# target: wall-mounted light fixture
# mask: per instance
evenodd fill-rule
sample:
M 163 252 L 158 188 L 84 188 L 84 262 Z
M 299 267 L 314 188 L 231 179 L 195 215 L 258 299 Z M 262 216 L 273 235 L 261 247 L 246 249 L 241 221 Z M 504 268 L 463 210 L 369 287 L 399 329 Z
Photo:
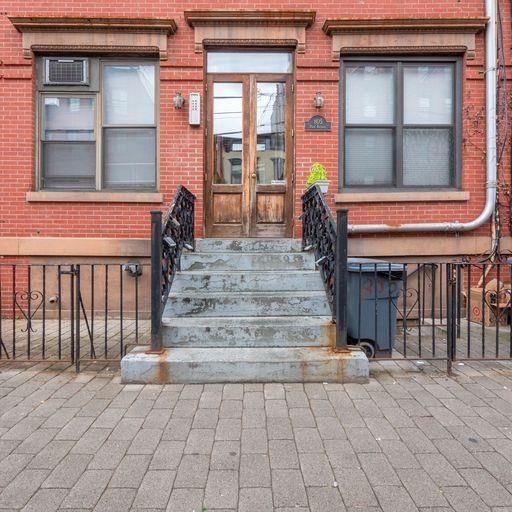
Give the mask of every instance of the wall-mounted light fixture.
M 182 95 L 181 92 L 177 92 L 173 99 L 173 103 L 175 108 L 178 109 L 182 109 L 185 103 L 185 99 Z
M 318 109 L 323 107 L 324 103 L 324 99 L 321 93 L 322 92 L 317 92 L 314 99 L 314 107 Z

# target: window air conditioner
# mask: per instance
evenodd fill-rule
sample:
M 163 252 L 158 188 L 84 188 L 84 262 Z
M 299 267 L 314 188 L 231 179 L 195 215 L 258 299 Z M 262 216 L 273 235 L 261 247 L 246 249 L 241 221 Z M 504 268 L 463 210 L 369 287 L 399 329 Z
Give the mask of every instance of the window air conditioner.
M 88 58 L 44 58 L 44 85 L 89 85 L 88 66 Z

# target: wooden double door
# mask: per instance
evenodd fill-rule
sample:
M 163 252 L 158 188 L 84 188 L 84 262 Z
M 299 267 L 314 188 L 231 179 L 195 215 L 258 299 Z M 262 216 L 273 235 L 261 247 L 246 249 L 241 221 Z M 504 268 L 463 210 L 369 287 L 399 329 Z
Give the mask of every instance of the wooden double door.
M 293 123 L 292 75 L 258 74 L 210 74 L 207 78 L 207 112 L 205 194 L 205 219 L 206 237 L 290 237 L 292 233 L 293 195 Z

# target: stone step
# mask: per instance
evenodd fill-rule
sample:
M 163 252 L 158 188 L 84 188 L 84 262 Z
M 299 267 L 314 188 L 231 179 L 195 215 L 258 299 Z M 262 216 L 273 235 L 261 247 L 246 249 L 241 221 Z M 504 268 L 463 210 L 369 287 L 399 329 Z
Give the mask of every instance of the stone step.
M 172 292 L 197 292 L 206 291 L 210 292 L 249 291 L 264 291 L 325 290 L 319 272 L 313 271 L 257 271 L 253 272 L 245 271 L 225 271 L 213 272 L 193 271 L 177 272 L 172 285 Z
M 252 238 L 246 238 L 242 239 L 196 239 L 196 252 L 218 252 L 222 253 L 227 252 L 261 252 L 266 253 L 301 252 L 301 240 L 297 239 L 284 239 L 276 238 L 272 239 Z
M 341 352 L 335 352 L 327 348 L 316 347 L 254 348 L 174 348 L 165 350 L 162 354 L 147 354 L 147 347 L 138 346 L 121 360 L 121 378 L 123 383 L 206 383 L 245 382 L 367 382 L 369 374 L 369 365 L 368 360 L 362 351 L 356 348 Z
M 315 270 L 315 264 L 314 255 L 307 253 L 262 253 L 252 252 L 224 253 L 204 253 L 183 252 L 181 259 L 181 270 L 185 271 L 189 270 L 194 271 L 220 271 L 224 270 L 237 271 L 256 271 L 260 270 L 273 271 Z
M 278 317 L 171 317 L 162 319 L 163 343 L 165 347 L 245 347 L 326 346 L 334 345 L 335 329 L 330 316 L 304 316 Z
M 327 316 L 331 314 L 330 308 L 324 291 L 297 291 L 293 292 L 265 292 L 211 293 L 180 293 L 170 292 L 163 316 L 165 317 L 194 315 L 211 317 L 226 316 L 300 316 L 304 315 Z

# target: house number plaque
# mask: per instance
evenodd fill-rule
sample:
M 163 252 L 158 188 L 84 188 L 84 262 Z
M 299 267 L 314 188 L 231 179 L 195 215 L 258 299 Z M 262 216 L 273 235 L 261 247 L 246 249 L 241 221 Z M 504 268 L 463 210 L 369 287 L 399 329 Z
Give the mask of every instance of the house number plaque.
M 327 121 L 324 117 L 319 115 L 315 115 L 305 122 L 305 131 L 331 131 L 331 123 Z

